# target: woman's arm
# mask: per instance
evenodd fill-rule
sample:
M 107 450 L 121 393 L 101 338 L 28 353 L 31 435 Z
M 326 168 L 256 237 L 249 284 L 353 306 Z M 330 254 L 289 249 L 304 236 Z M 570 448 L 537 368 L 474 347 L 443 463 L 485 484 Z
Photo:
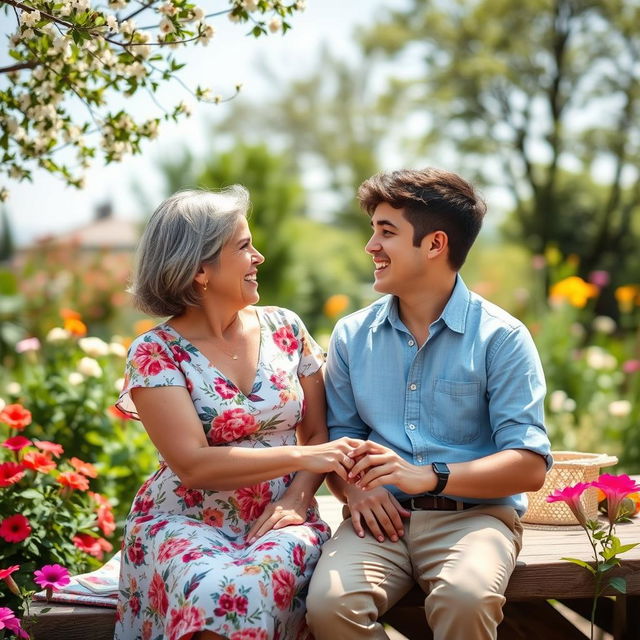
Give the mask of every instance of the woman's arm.
M 310 446 L 287 446 L 263 448 L 249 448 L 233 446 L 210 446 L 207 441 L 199 418 L 187 390 L 181 387 L 156 387 L 152 388 L 134 388 L 131 393 L 140 418 L 152 441 L 168 465 L 177 475 L 184 486 L 195 489 L 228 490 L 245 487 L 297 471 L 304 470 L 319 474 L 333 471 L 346 479 L 346 470 L 353 465 L 347 453 L 360 442 L 345 438 L 335 442 Z

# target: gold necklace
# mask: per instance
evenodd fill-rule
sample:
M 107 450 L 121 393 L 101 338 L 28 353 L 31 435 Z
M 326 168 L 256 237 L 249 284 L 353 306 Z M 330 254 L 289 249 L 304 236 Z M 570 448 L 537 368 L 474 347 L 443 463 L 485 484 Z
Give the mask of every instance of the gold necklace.
M 217 348 L 230 358 L 235 361 L 239 359 L 239 355 L 235 353 L 231 353 L 225 350 L 218 346 Z M 240 338 L 242 339 L 244 336 L 243 326 L 241 322 L 240 323 Z

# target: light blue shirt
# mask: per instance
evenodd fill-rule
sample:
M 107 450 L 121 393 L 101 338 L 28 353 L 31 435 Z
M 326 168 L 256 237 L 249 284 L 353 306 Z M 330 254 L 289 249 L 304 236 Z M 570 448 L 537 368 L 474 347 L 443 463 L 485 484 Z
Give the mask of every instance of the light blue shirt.
M 337 323 L 331 339 L 326 367 L 326 386 L 328 405 L 328 423 L 331 440 L 346 436 L 372 440 L 392 449 L 413 465 L 427 465 L 435 461 L 450 463 L 471 461 L 506 449 L 527 449 L 545 456 L 547 468 L 551 467 L 550 445 L 544 425 L 543 402 L 546 388 L 539 356 L 529 332 L 520 321 L 467 289 L 458 275 L 452 294 L 440 317 L 430 325 L 428 339 L 419 350 L 412 335 L 399 318 L 397 300 L 394 296 L 384 296 L 369 306 L 342 319 Z M 512 505 L 521 516 L 526 509 L 526 495 L 487 500 L 463 498 L 468 502 Z M 408 497 L 394 486 L 386 487 L 401 499 Z

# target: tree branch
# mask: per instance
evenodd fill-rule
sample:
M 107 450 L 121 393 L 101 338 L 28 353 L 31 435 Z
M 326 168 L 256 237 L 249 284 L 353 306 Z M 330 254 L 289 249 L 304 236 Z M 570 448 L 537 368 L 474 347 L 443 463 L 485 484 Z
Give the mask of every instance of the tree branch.
M 19 71 L 23 69 L 32 69 L 41 64 L 40 62 L 34 61 L 29 61 L 31 62 L 18 63 L 14 65 L 6 67 L 0 67 L 0 74 L 10 73 L 12 72 Z

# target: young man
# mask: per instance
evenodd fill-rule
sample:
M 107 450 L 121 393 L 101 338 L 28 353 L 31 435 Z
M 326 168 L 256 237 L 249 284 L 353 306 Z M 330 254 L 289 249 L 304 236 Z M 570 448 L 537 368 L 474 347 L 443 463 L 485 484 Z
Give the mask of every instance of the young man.
M 494 638 L 502 616 L 503 595 L 521 546 L 522 529 L 519 520 L 526 507 L 524 492 L 538 490 L 551 463 L 550 447 L 543 423 L 544 378 L 536 348 L 522 323 L 467 289 L 458 273 L 480 229 L 486 207 L 471 185 L 455 174 L 435 169 L 381 173 L 362 183 L 358 195 L 362 208 L 370 215 L 373 233 L 365 248 L 375 263 L 375 290 L 388 295 L 338 322 L 332 337 L 326 369 L 329 426 L 332 439 L 346 436 L 368 440 L 352 453 L 357 463 L 350 472 L 351 482 L 330 478 L 331 489 L 346 503 L 350 516 L 325 546 L 312 580 L 307 601 L 309 623 L 316 640 L 387 639 L 379 618 L 417 583 L 424 589 L 426 618 L 436 640 L 477 640 Z

